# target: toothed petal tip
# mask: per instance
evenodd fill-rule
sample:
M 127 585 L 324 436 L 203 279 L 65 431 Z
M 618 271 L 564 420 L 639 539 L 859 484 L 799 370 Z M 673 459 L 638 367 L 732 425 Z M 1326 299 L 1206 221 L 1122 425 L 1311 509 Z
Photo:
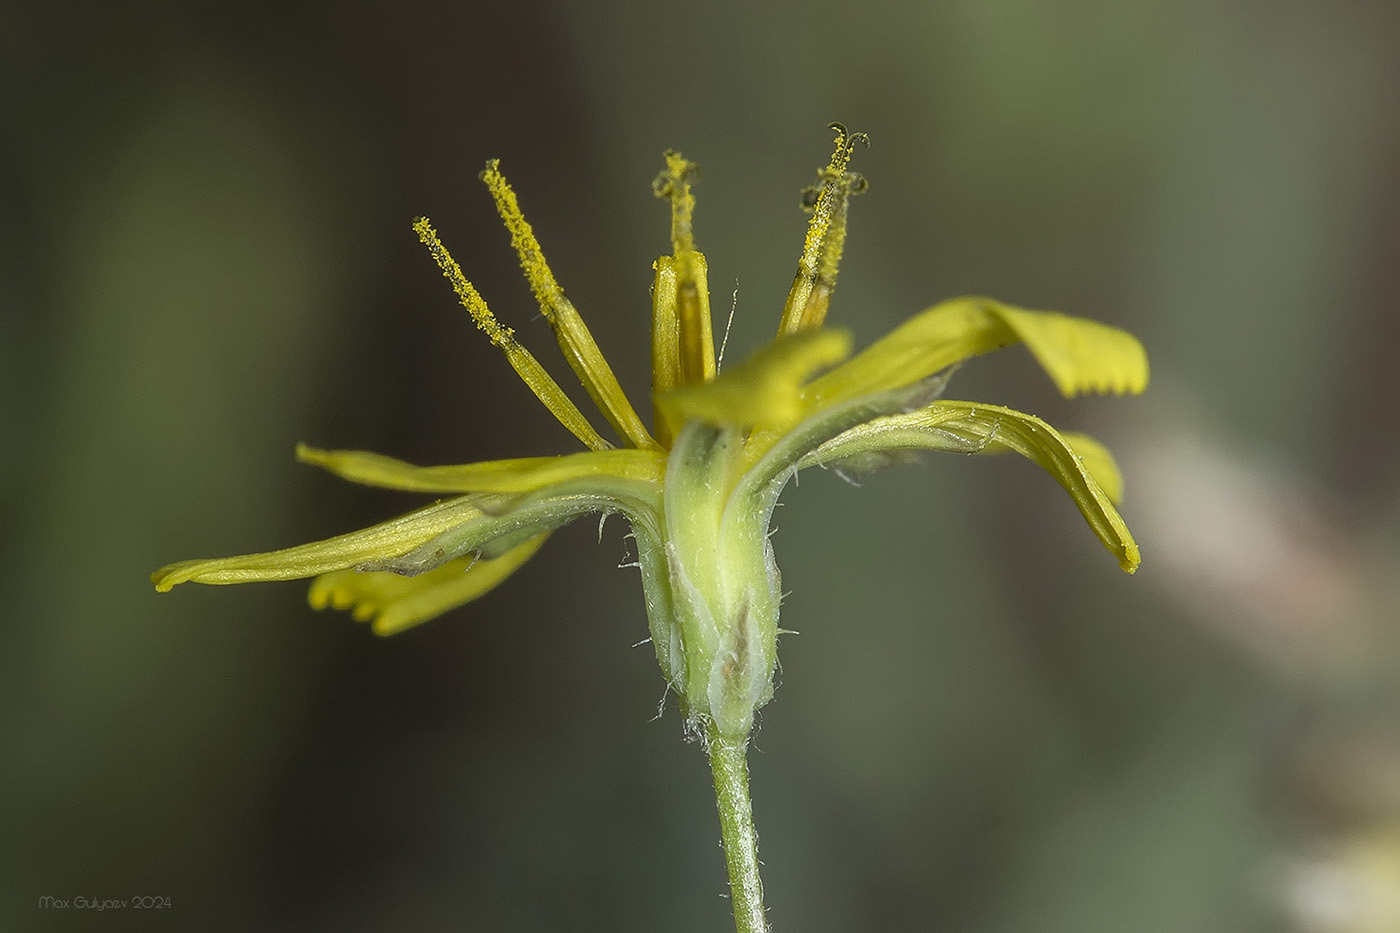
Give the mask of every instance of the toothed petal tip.
M 371 629 L 376 635 L 387 636 L 430 620 L 452 609 L 477 599 L 496 587 L 533 556 L 548 536 L 547 532 L 536 536 L 494 558 L 480 558 L 470 555 L 452 560 L 417 576 L 406 576 L 386 571 L 340 570 L 318 576 L 308 589 L 308 603 L 315 609 L 349 610 L 354 620 L 371 623 Z

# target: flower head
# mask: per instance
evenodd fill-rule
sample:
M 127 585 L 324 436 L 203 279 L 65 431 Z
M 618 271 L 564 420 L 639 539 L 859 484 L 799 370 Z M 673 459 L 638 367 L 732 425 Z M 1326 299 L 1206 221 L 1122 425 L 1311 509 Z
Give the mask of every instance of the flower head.
M 481 176 L 495 201 L 532 290 L 568 362 L 620 444 L 609 442 L 540 364 L 495 317 L 424 217 L 413 226 L 474 321 L 546 407 L 588 450 L 553 456 L 421 468 L 375 453 L 297 448 L 297 457 L 354 482 L 450 497 L 380 525 L 276 552 L 174 563 L 151 575 L 160 592 L 187 581 L 217 584 L 312 577 L 311 605 L 347 609 L 385 636 L 420 623 L 487 593 L 526 562 L 555 529 L 588 513 L 622 513 L 636 536 L 652 639 L 664 674 L 691 724 L 735 740 L 747 735 L 755 711 L 772 695 L 780 588 L 768 531 L 772 511 L 789 478 L 808 466 L 867 468 L 903 451 L 1016 452 L 1040 464 L 1067 490 L 1099 539 L 1129 573 L 1137 568 L 1140 552 L 1116 509 L 1122 482 L 1108 451 L 1087 436 L 1059 432 L 1034 416 L 995 405 L 940 398 L 955 366 L 972 357 L 1023 342 L 1063 394 L 1142 392 L 1149 377 L 1145 352 L 1129 333 L 1088 320 L 1017 308 L 983 297 L 954 298 L 924 310 L 854 357 L 849 333 L 825 326 L 846 233 L 850 199 L 865 189 L 865 180 L 848 167 L 855 146 L 866 139 L 836 124 L 835 152 L 803 199 L 812 216 L 775 339 L 738 365 L 719 371 L 712 335 L 706 260 L 697 249 L 693 225 L 695 165 L 671 151 L 653 189 L 670 204 L 672 252 L 653 263 L 651 431 L 632 406 L 578 313 L 557 283 L 498 163 L 490 161 Z

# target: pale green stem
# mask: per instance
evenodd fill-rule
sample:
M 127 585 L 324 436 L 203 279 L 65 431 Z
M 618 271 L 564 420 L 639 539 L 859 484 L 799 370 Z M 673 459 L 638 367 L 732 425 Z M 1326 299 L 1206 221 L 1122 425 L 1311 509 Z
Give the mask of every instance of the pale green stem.
M 737 933 L 769 933 L 764 907 L 757 848 L 757 836 L 754 829 L 748 784 L 747 739 L 737 741 L 723 737 L 711 726 L 707 734 L 707 750 L 712 770 Z

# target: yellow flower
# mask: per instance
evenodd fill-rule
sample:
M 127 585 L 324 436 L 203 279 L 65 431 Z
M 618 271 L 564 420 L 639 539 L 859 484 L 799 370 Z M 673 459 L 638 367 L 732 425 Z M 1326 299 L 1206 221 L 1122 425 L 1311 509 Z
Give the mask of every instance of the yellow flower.
M 1067 397 L 1082 392 L 1141 392 L 1149 375 L 1139 341 L 1122 330 L 1056 313 L 1021 310 L 984 297 L 959 297 L 926 309 L 853 358 L 849 333 L 823 326 L 836 281 L 850 200 L 866 183 L 847 168 L 855 143 L 864 139 L 835 123 L 836 152 L 803 200 L 813 214 L 776 338 L 744 362 L 720 372 L 714 357 L 705 257 L 696 249 L 692 226 L 694 165 L 672 151 L 653 187 L 671 206 L 672 253 L 654 262 L 652 333 L 652 428 L 649 432 L 554 276 L 495 161 L 481 174 L 508 229 L 531 288 L 572 369 L 621 444 L 614 447 L 495 316 L 423 217 L 414 227 L 475 322 L 552 414 L 589 449 L 583 453 L 422 468 L 374 453 L 297 448 L 297 457 L 354 482 L 450 497 L 383 524 L 319 542 L 268 553 L 174 563 L 151 575 L 160 592 L 186 581 L 219 584 L 312 577 L 311 605 L 348 609 L 384 636 L 420 623 L 489 592 L 533 556 L 552 530 L 591 512 L 621 513 L 630 521 L 637 540 L 652 638 L 661 667 L 691 725 L 737 741 L 748 734 L 754 711 L 772 695 L 780 586 L 768 536 L 770 515 L 785 484 L 801 468 L 818 465 L 866 469 L 907 450 L 1014 451 L 1040 464 L 1067 490 L 1099 539 L 1129 573 L 1139 565 L 1139 551 L 1115 507 L 1122 485 L 1111 455 L 1090 437 L 1058 432 L 1034 416 L 995 405 L 939 399 L 953 369 L 967 358 L 1022 342 Z

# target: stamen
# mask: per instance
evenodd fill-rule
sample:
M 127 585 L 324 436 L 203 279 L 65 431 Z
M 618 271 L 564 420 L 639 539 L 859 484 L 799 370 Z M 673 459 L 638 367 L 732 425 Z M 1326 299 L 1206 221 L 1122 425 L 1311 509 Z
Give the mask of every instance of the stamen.
M 608 450 L 613 446 L 603 439 L 574 404 L 531 354 L 516 340 L 512 329 L 500 323 L 442 243 L 427 217 L 415 219 L 414 229 L 451 284 L 461 303 L 468 311 L 474 322 L 504 354 L 516 372 L 546 407 L 567 429 L 592 450 Z
M 679 376 L 681 384 L 686 385 L 704 382 L 713 377 L 713 370 L 708 292 L 704 278 L 704 268 L 696 253 L 692 250 L 687 256 L 677 256 L 678 276 L 676 299 L 679 334 Z
M 707 267 L 703 256 L 695 248 L 692 219 L 695 202 L 690 185 L 698 176 L 698 167 L 676 151 L 666 151 L 667 168 L 652 182 L 655 195 L 670 199 L 672 213 L 671 236 L 673 245 L 672 268 L 675 278 L 673 306 L 656 309 L 657 313 L 674 315 L 676 332 L 676 385 L 687 385 L 707 381 L 714 377 L 714 354 L 707 282 Z
M 676 276 L 674 260 L 672 256 L 661 256 L 653 263 L 655 275 L 651 293 L 653 307 L 651 335 L 653 419 L 653 432 L 663 448 L 669 449 L 674 438 L 673 427 L 656 401 L 679 384 L 679 338 L 676 308 Z
M 649 435 L 591 334 L 555 279 L 529 224 L 525 219 L 513 190 L 499 170 L 499 160 L 490 160 L 480 176 L 490 191 L 498 211 L 510 234 L 512 242 L 540 309 L 548 321 L 565 356 L 583 386 L 607 420 L 624 440 L 633 447 L 655 449 L 658 445 Z
M 655 178 L 652 185 L 654 194 L 660 198 L 667 198 L 671 201 L 672 217 L 671 237 L 674 255 L 694 248 L 692 218 L 695 201 L 690 189 L 691 183 L 698 180 L 700 167 L 673 150 L 668 150 L 663 154 L 668 167 Z
M 864 191 L 868 185 L 862 175 L 846 171 L 856 142 L 869 146 L 868 136 L 863 133 L 850 134 L 840 122 L 829 125 L 836 131 L 835 150 L 827 167 L 819 172 L 817 184 L 803 191 L 803 207 L 813 212 L 795 278 L 785 305 L 778 335 L 790 334 L 822 325 L 834 290 L 846 232 L 849 198 Z

